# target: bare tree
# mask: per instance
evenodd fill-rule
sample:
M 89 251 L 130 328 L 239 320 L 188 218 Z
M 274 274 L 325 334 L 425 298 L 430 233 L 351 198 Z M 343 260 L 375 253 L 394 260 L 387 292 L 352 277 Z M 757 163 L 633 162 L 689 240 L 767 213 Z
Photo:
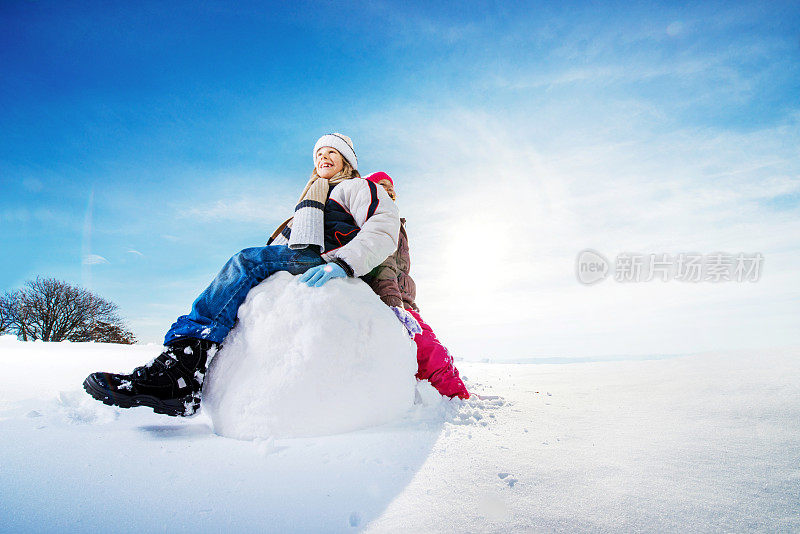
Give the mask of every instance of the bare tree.
M 133 334 L 122 326 L 104 321 L 95 321 L 95 322 L 68 336 L 69 341 L 92 341 L 109 343 L 132 344 L 136 343 L 136 339 Z
M 83 288 L 52 278 L 38 277 L 25 283 L 25 287 L 6 294 L 3 298 L 0 307 L 8 318 L 9 330 L 13 331 L 23 340 L 61 341 L 65 340 L 82 341 L 99 341 L 119 343 L 135 343 L 136 339 L 126 327 L 118 314 L 118 306 L 98 296 Z
M 12 323 L 10 312 L 10 307 L 8 301 L 8 294 L 0 296 L 0 335 L 10 332 Z
M 0 301 L 0 307 L 3 311 L 2 313 L 5 317 L 5 321 L 8 325 L 5 330 L 15 334 L 24 341 L 28 340 L 30 336 L 28 325 L 28 319 L 31 313 L 31 309 L 26 303 L 22 290 L 15 290 L 5 294 Z

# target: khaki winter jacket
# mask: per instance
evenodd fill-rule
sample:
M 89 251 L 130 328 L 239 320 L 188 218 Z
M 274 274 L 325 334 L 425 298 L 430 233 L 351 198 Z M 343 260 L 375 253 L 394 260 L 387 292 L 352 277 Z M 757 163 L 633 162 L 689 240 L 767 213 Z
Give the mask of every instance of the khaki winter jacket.
M 405 227 L 405 219 L 401 218 L 397 251 L 392 254 L 380 265 L 363 278 L 386 305 L 402 307 L 419 311 L 415 303 L 416 291 L 415 283 L 410 276 L 410 252 L 408 239 Z

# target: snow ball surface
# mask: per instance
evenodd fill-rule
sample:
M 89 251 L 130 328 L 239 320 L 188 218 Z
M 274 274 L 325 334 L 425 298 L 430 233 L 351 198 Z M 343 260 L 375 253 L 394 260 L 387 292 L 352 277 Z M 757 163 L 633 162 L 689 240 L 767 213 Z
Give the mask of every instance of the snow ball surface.
M 203 409 L 210 415 L 216 434 L 243 440 L 316 436 L 342 433 L 385 423 L 400 418 L 411 409 L 415 399 L 416 347 L 394 315 L 361 280 L 335 279 L 318 288 L 309 287 L 287 272 L 277 272 L 252 289 L 238 311 L 238 322 L 210 363 L 203 390 Z

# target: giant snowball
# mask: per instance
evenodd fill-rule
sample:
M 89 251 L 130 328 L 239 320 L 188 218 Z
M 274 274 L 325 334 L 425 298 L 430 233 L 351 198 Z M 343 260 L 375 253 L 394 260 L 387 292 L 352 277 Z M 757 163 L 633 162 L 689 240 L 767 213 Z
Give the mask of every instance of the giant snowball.
M 203 408 L 210 415 L 216 434 L 239 439 L 305 437 L 346 432 L 391 421 L 406 413 L 413 405 L 416 380 L 416 347 L 390 309 L 361 280 L 335 279 L 318 288 L 309 287 L 287 272 L 278 272 L 252 289 L 238 311 L 238 322 L 210 363 L 203 390 Z

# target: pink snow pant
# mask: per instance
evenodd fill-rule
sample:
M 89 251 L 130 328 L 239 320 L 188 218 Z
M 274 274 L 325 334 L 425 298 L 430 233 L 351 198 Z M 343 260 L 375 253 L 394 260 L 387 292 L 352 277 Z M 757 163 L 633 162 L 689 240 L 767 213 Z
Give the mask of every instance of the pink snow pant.
M 415 318 L 423 330 L 421 334 L 415 335 L 414 340 L 417 346 L 418 371 L 415 378 L 422 380 L 427 378 L 440 394 L 451 397 L 457 396 L 463 399 L 469 398 L 470 395 L 459 375 L 458 371 L 453 364 L 453 359 L 447 350 L 437 339 L 430 326 L 425 323 L 416 311 L 407 309 Z

